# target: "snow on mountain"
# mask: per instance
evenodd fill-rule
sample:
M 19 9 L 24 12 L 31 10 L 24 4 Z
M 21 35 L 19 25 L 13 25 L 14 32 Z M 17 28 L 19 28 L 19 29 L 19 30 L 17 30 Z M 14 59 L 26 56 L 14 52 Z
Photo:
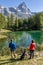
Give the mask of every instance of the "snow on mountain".
M 1 10 L 4 15 L 7 16 L 12 13 L 13 14 L 19 17 L 23 17 L 26 18 L 31 16 L 32 14 L 30 10 L 30 8 L 29 10 L 24 2 L 22 3 L 17 7 L 10 7 L 4 8 L 6 7 L 1 7 Z
M 28 14 L 27 13 L 29 14 L 30 10 L 30 8 L 29 10 L 24 2 L 22 3 L 17 7 L 21 10 L 21 12 Z

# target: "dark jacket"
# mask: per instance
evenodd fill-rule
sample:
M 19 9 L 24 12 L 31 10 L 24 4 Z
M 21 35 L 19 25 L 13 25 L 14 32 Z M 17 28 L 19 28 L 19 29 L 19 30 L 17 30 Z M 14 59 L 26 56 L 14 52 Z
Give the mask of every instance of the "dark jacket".
M 13 50 L 17 49 L 16 48 L 16 43 L 14 42 L 10 42 L 9 44 L 9 48 Z

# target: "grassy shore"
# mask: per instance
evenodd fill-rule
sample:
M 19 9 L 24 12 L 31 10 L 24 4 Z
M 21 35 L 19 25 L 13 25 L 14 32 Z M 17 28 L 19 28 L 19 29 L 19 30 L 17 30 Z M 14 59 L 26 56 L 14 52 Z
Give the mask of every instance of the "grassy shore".
M 43 65 L 43 51 L 39 53 L 38 52 L 34 59 L 29 60 L 27 57 L 23 60 L 21 61 L 20 59 L 19 61 L 17 57 L 14 61 L 14 58 L 12 61 L 10 55 L 6 55 L 2 56 L 0 54 L 0 65 Z M 11 32 L 9 30 L 2 29 L 0 32 L 2 33 Z M 2 35 L 0 35 L 0 38 L 6 38 L 8 36 Z M 42 47 L 43 47 L 43 46 L 42 45 Z M 5 50 L 5 52 L 6 52 L 6 51 Z M 35 52 L 35 54 L 36 54 L 36 53 Z
M 9 30 L 5 29 L 1 29 L 0 31 L 1 33 L 8 32 L 12 32 Z
M 22 60 L 20 60 L 16 59 L 18 58 L 11 60 L 10 54 L 9 56 L 0 56 L 0 65 L 43 65 L 43 55 L 39 55 L 41 56 L 37 55 L 37 57 L 33 57 L 35 58 L 28 60 L 30 59 L 26 58 Z M 41 51 L 40 54 L 43 54 Z
M 7 37 L 6 35 L 0 35 L 0 39 L 4 38 L 8 38 Z
M 6 56 L 2 57 L 1 56 L 0 65 L 43 65 L 43 58 L 42 57 L 40 58 L 36 58 L 29 60 L 28 59 L 24 60 L 20 61 L 22 60 L 10 60 L 9 55 L 8 57 Z
M 10 30 L 2 29 L 0 31 L 0 39 L 4 38 L 8 38 L 7 37 L 6 35 L 3 35 L 3 33 L 12 32 Z

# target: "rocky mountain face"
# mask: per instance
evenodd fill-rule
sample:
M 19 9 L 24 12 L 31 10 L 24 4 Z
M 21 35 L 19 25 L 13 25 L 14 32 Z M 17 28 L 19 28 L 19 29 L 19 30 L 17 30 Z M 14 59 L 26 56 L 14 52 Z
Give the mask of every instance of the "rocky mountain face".
M 10 7 L 6 8 L 1 6 L 0 8 L 0 12 L 4 14 L 6 16 L 7 16 L 12 13 L 14 15 L 21 18 L 21 17 L 25 18 L 29 17 L 35 13 L 33 13 L 31 12 L 29 8 L 28 9 L 26 5 L 23 1 L 18 7 Z

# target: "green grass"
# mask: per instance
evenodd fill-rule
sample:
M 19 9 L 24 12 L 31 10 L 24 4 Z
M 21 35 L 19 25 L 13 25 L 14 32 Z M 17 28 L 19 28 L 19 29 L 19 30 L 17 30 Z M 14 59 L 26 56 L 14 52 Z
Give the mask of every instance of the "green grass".
M 15 59 L 11 60 L 10 56 L 0 56 L 0 65 L 43 65 L 43 57 L 38 58 L 40 57 L 35 57 L 35 58 L 30 60 L 25 58 L 24 60 L 19 60 L 17 59 L 13 60 Z
M 11 32 L 10 30 L 5 29 L 1 29 L 0 32 L 0 39 L 7 38 L 6 34 L 5 36 L 4 33 Z

